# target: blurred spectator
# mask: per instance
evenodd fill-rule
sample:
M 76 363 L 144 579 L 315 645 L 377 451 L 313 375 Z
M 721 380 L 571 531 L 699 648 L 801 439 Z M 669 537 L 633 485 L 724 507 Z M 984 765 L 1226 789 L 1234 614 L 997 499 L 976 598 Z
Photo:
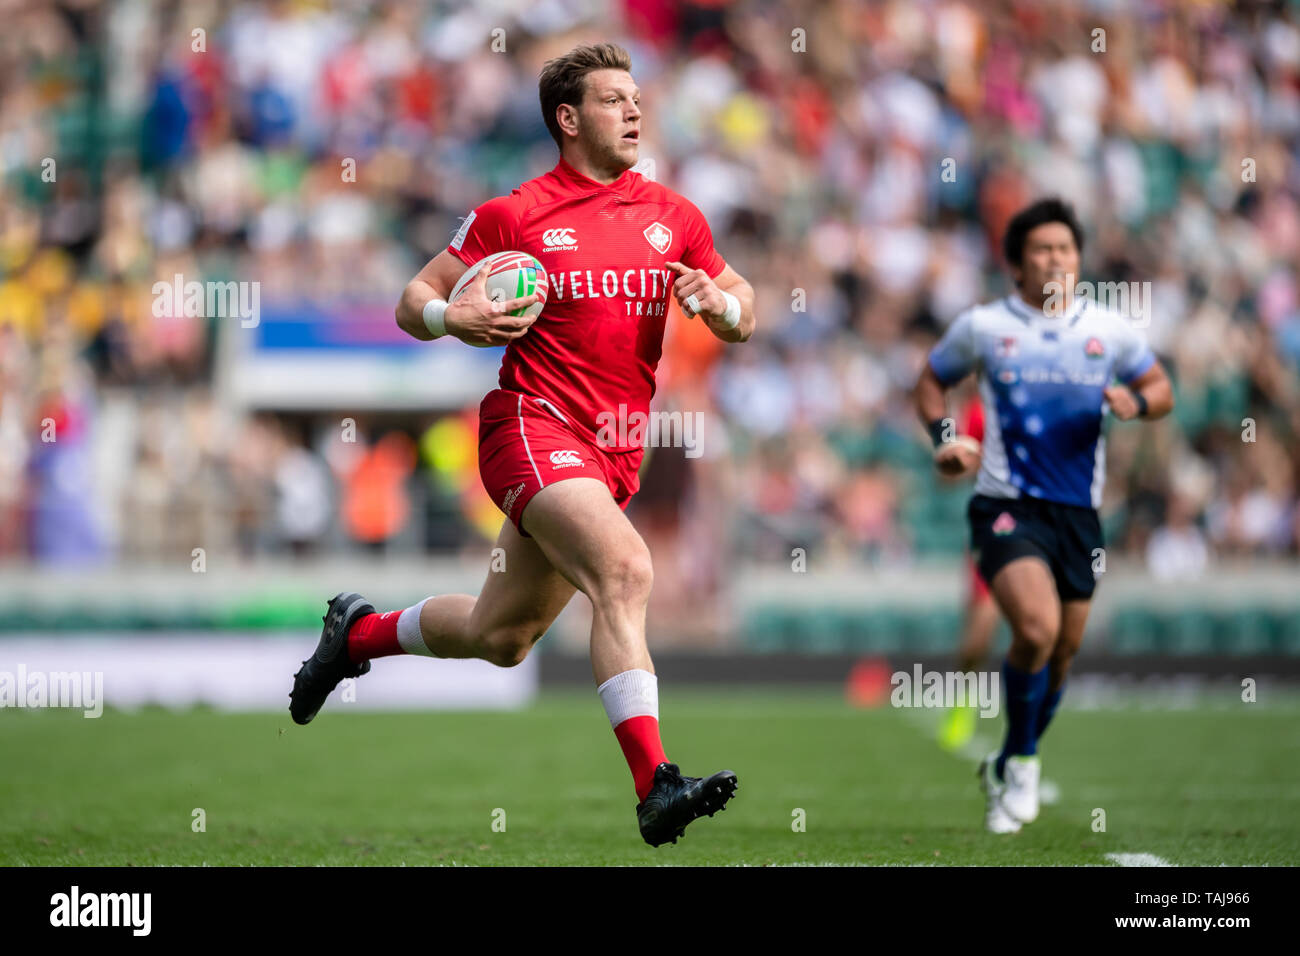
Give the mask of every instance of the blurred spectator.
M 1204 536 L 1193 522 L 1195 507 L 1185 498 L 1176 494 L 1169 498 L 1167 505 L 1168 511 L 1165 523 L 1154 531 L 1148 541 L 1146 552 L 1146 568 L 1157 580 L 1168 581 L 1193 580 L 1201 576 L 1208 562 L 1208 549 Z
M 296 557 L 307 556 L 314 552 L 328 530 L 332 512 L 331 490 L 329 471 L 323 460 L 308 448 L 298 444 L 289 444 L 281 449 L 277 459 L 274 478 L 277 494 L 276 512 L 278 531 L 282 540 L 288 543 Z
M 404 527 L 411 509 L 406 483 L 414 469 L 415 453 L 413 442 L 401 432 L 389 432 L 363 453 L 357 463 L 343 478 L 343 516 L 351 537 L 375 550 L 379 550 Z

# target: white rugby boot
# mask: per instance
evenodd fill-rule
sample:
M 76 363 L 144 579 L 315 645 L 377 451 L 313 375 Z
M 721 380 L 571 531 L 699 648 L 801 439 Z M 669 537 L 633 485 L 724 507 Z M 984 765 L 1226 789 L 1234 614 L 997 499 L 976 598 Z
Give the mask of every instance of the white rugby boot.
M 1008 812 L 1022 824 L 1032 823 L 1037 817 L 1039 812 L 1040 782 L 1041 764 L 1038 756 L 1018 756 L 1012 755 L 1006 761 L 1004 772 L 1005 788 L 1002 795 L 1002 802 Z
M 999 834 L 1014 833 L 1020 831 L 1021 823 L 1004 807 L 1002 798 L 1006 788 L 1005 784 L 996 777 L 995 765 L 998 754 L 995 752 L 984 758 L 979 767 L 978 773 L 981 789 L 986 797 L 985 830 Z

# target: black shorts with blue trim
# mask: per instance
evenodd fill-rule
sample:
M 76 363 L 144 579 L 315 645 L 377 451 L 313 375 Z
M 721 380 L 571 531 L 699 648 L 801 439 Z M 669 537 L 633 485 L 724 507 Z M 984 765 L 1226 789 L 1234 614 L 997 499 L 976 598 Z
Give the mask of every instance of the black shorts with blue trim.
M 998 571 L 1010 562 L 1023 557 L 1038 557 L 1047 564 L 1053 576 L 1061 600 L 1089 600 L 1097 586 L 1093 570 L 1103 547 L 1101 525 L 1095 509 L 1029 497 L 1010 499 L 975 495 L 968 505 L 972 552 L 981 575 L 991 586 Z

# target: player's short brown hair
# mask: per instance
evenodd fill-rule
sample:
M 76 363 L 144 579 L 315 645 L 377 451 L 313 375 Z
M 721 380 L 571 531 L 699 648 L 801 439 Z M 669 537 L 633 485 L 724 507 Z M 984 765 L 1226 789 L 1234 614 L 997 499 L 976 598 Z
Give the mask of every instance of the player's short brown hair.
M 585 78 L 589 73 L 604 69 L 631 71 L 631 58 L 627 50 L 612 42 L 578 46 L 563 56 L 549 60 L 544 65 L 539 78 L 539 97 L 546 126 L 559 147 L 562 143 L 562 132 L 555 117 L 558 106 L 564 104 L 580 106 L 585 93 Z

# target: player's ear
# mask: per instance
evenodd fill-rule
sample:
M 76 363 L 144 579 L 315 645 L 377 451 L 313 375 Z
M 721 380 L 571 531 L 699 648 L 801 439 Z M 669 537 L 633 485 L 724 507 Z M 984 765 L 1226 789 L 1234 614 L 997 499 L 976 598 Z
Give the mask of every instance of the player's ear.
M 578 131 L 578 109 L 570 104 L 560 104 L 556 111 L 556 117 L 557 123 L 563 133 L 576 136 Z

